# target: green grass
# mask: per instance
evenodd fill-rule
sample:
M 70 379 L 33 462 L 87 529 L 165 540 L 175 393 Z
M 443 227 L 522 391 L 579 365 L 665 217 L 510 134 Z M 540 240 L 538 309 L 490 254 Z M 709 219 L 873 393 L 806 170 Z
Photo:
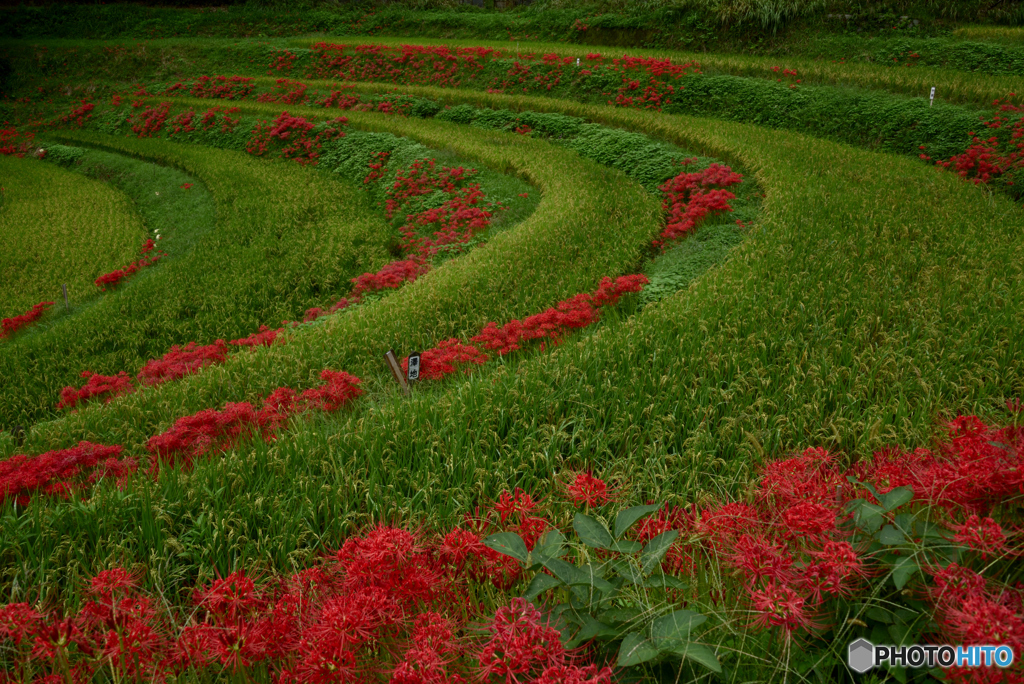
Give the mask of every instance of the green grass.
M 33 159 L 0 156 L 0 177 L 4 188 L 0 214 L 0 319 L 22 314 L 40 301 L 55 301 L 64 309 L 61 285 L 67 283 L 69 302 L 75 306 L 96 296 L 98 291 L 92 281 L 99 275 L 127 265 L 138 258 L 139 250 L 147 236 L 142 217 L 124 194 L 101 183 Z M 45 319 L 51 320 L 56 314 L 50 312 Z
M 842 451 L 849 460 L 888 444 L 927 445 L 940 418 L 962 410 L 1000 419 L 1003 398 L 1024 395 L 1024 342 L 1014 333 L 1024 327 L 1024 214 L 1019 207 L 948 174 L 908 160 L 754 126 L 544 99 L 446 91 L 447 98 L 502 108 L 557 112 L 646 133 L 690 149 L 744 163 L 766 191 L 763 217 L 722 266 L 693 281 L 685 291 L 574 337 L 550 353 L 524 353 L 467 377 L 420 388 L 407 400 L 390 387 L 379 353 L 390 346 L 401 352 L 477 328 L 487 319 L 525 313 L 593 284 L 597 276 L 626 267 L 657 212 L 619 176 L 533 140 L 488 131 L 472 132 L 439 122 L 387 119 L 353 112 L 354 125 L 402 131 L 432 145 L 449 141 L 460 154 L 526 175 L 545 192 L 539 210 L 522 225 L 387 298 L 296 334 L 291 344 L 245 356 L 188 380 L 41 426 L 32 434 L 32 447 L 125 436 L 156 410 L 169 415 L 186 390 L 218 403 L 228 396 L 219 389 L 260 369 L 303 368 L 302 363 L 326 360 L 366 375 L 371 396 L 343 416 L 302 421 L 272 444 L 248 443 L 187 473 L 167 471 L 156 484 L 139 483 L 122 492 L 107 484 L 81 503 L 38 505 L 21 515 L 8 508 L 0 520 L 9 543 L 3 553 L 4 583 L 73 593 L 83 575 L 109 563 L 132 559 L 149 567 L 147 580 L 174 593 L 193 578 L 240 567 L 286 569 L 301 565 L 368 520 L 405 520 L 443 529 L 506 486 L 548 493 L 553 475 L 570 466 L 625 481 L 622 504 L 645 500 L 704 503 L 716 495 L 741 493 L 762 459 L 812 445 Z
M 123 370 L 135 373 L 147 359 L 161 356 L 173 345 L 194 341 L 207 345 L 218 338 L 232 339 L 252 333 L 262 324 L 278 325 L 282 320 L 300 318 L 307 307 L 332 303 L 349 289 L 348 279 L 368 270 L 375 270 L 389 259 L 385 248 L 391 233 L 360 187 L 325 177 L 294 164 L 264 162 L 241 153 L 153 140 L 126 140 L 94 138 L 113 149 L 177 167 L 199 179 L 213 193 L 217 215 L 216 229 L 188 238 L 180 252 L 134 275 L 115 295 L 102 297 L 96 304 L 34 335 L 14 340 L 0 359 L 2 423 L 28 425 L 50 414 L 63 385 L 82 384 L 78 374 L 85 370 L 108 374 Z
M 638 48 L 613 48 L 601 46 L 529 41 L 503 41 L 464 39 L 439 39 L 417 38 L 414 43 L 425 45 L 448 45 L 454 47 L 483 46 L 527 53 L 543 54 L 553 52 L 561 56 L 578 57 L 594 52 L 616 57 L 626 54 L 637 57 L 669 58 L 676 63 L 697 62 L 706 75 L 722 74 L 774 80 L 777 76 L 772 67 L 796 69 L 803 84 L 870 89 L 897 95 L 927 98 L 933 85 L 937 88 L 937 101 L 955 104 L 987 105 L 997 98 L 1005 98 L 1009 92 L 1024 93 L 1024 79 L 1020 75 L 988 74 L 924 66 L 905 68 L 869 63 L 842 63 L 806 57 L 762 56 Z M 397 46 L 409 43 L 409 39 L 380 36 L 340 36 L 328 38 L 328 42 L 348 45 L 373 44 Z M 315 38 L 301 41 L 307 47 L 325 38 Z

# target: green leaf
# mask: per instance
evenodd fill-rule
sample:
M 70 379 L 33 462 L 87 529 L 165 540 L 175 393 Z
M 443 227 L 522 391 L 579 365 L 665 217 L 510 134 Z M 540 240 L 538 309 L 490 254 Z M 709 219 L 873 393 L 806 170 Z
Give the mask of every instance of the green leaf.
M 914 557 L 900 557 L 894 565 L 893 574 L 893 580 L 897 589 L 903 589 L 910 577 L 919 570 L 918 563 Z
M 523 597 L 531 601 L 542 593 L 548 590 L 563 585 L 562 581 L 557 578 L 542 572 L 538 572 L 533 578 L 526 592 Z
M 577 569 L 572 565 L 560 559 L 546 559 L 543 563 L 544 567 L 551 571 L 556 577 L 566 584 L 570 585 L 573 584 L 577 576 Z
M 866 616 L 875 621 L 890 624 L 893 622 L 893 615 L 888 611 L 878 606 L 874 606 L 867 609 Z
M 608 564 L 609 571 L 627 582 L 638 585 L 643 583 L 644 578 L 638 566 L 626 559 L 619 559 Z
M 639 610 L 631 608 L 614 608 L 602 612 L 600 618 L 602 622 L 610 623 L 625 624 L 634 621 L 640 614 Z
M 607 549 L 614 551 L 627 554 L 631 554 L 641 551 L 643 547 L 642 543 L 630 540 L 621 540 L 613 542 Z
M 659 655 L 659 651 L 652 643 L 636 632 L 630 632 L 624 638 L 619 650 L 617 664 L 618 667 L 626 667 L 636 665 L 643 662 L 649 661 Z
M 708 619 L 704 615 L 684 609 L 656 619 L 652 625 L 652 635 L 656 641 L 661 640 L 687 639 L 692 629 L 704 623 Z
M 684 658 L 688 658 L 703 665 L 714 672 L 721 673 L 721 666 L 716 655 L 708 646 L 702 644 L 691 642 L 685 644 L 673 649 L 673 652 Z
M 854 510 L 855 516 L 854 520 L 857 527 L 867 533 L 872 534 L 880 528 L 883 522 L 883 515 L 885 511 L 882 507 L 870 503 L 863 500 L 858 500 Z
M 860 485 L 867 489 L 875 498 L 875 499 L 880 501 L 881 497 L 875 487 L 868 482 L 861 482 L 853 476 L 847 476 L 848 481 L 854 484 Z
M 601 637 L 610 638 L 617 636 L 617 632 L 614 628 L 599 621 L 593 617 L 589 615 L 585 617 L 584 623 L 580 630 L 573 637 L 572 641 L 575 644 L 570 648 L 595 638 Z
M 886 511 L 890 512 L 912 500 L 914 495 L 913 490 L 908 487 L 900 487 L 894 489 L 887 493 L 879 497 L 879 501 Z
M 889 546 L 896 546 L 905 544 L 907 541 L 905 534 L 892 525 L 885 525 L 882 529 L 879 535 L 879 541 L 883 544 Z
M 575 579 L 569 583 L 572 586 L 584 585 L 585 586 L 591 586 L 605 592 L 612 591 L 616 588 L 601 576 L 592 564 L 586 564 L 575 569 Z
M 690 586 L 688 583 L 673 576 L 660 573 L 662 574 L 654 574 L 642 585 L 647 588 L 659 588 L 664 589 L 687 590 Z
M 520 536 L 514 533 L 508 532 L 502 532 L 490 536 L 483 540 L 484 544 L 495 551 L 514 558 L 525 564 L 528 560 L 528 550 L 524 542 Z
M 613 541 L 611 536 L 605 526 L 595 519 L 582 513 L 576 513 L 573 523 L 574 528 L 581 540 L 588 546 L 593 548 L 606 549 L 611 545 Z
M 617 516 L 614 525 L 614 537 L 619 540 L 627 530 L 640 519 L 651 513 L 655 512 L 661 507 L 657 503 L 652 505 L 638 506 L 632 507 L 620 512 Z
M 565 538 L 559 530 L 551 528 L 540 537 L 531 554 L 531 560 L 534 565 L 542 565 L 544 560 L 552 558 L 558 558 L 562 555 L 564 546 Z
M 658 566 L 668 550 L 679 534 L 679 530 L 670 530 L 659 535 L 650 540 L 641 553 L 641 570 L 646 575 L 650 573 L 654 568 Z

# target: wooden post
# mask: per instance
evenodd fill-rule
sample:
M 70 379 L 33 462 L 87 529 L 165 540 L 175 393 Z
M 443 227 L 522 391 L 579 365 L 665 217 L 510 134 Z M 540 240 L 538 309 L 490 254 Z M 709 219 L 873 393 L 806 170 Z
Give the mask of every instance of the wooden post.
M 67 290 L 67 285 L 62 283 L 62 288 L 63 296 L 65 303 L 66 312 L 70 312 L 69 306 Z
M 390 350 L 384 355 L 396 380 L 401 388 L 404 394 L 410 394 L 410 389 L 400 365 L 392 349 Z

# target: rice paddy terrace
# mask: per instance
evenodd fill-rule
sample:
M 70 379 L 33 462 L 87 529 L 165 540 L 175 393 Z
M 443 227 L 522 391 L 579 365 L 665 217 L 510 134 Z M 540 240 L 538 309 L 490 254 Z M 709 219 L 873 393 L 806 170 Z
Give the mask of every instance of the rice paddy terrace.
M 357 37 L 272 39 L 6 40 L 0 47 L 9 65 L 0 149 L 0 682 L 358 682 L 860 681 L 846 660 L 848 643 L 998 645 L 1024 656 L 1021 506 L 1024 487 L 1024 214 L 1015 174 L 1023 163 L 1022 72 L 999 69 L 867 65 L 550 44 Z M 875 669 L 872 681 L 1019 681 L 1022 667 L 998 648 L 988 669 L 953 663 Z M 406 381 L 411 353 L 419 353 L 419 379 Z M 402 383 L 384 358 L 393 349 Z

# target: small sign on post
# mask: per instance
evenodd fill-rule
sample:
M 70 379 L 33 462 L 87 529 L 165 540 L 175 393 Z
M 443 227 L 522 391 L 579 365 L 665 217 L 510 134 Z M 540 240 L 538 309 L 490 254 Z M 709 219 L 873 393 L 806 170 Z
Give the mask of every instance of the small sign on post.
M 395 378 L 402 390 L 407 396 L 410 392 L 410 389 L 403 373 L 401 367 L 392 349 L 385 353 L 385 357 Z
M 66 312 L 70 312 L 69 306 L 67 290 L 67 285 L 62 283 L 62 288 L 63 296 L 65 303 Z
M 935 96 L 936 89 L 933 85 L 933 87 L 931 87 L 930 96 L 930 106 L 932 106 L 933 105 Z
M 413 352 L 409 355 L 408 362 L 408 370 L 407 379 L 411 382 L 417 381 L 420 373 L 420 360 L 421 356 L 419 352 Z

